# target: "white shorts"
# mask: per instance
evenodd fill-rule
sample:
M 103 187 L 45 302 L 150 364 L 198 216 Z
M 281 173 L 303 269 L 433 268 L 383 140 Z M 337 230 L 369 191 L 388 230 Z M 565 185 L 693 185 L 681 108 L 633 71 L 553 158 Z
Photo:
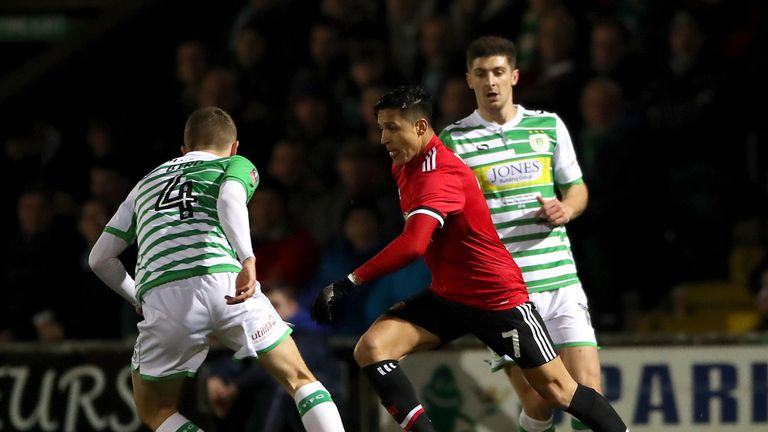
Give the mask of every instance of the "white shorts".
M 534 303 L 546 326 L 556 349 L 575 346 L 597 346 L 594 328 L 592 327 L 587 298 L 581 285 L 577 284 L 550 291 L 538 292 L 529 294 L 530 301 Z M 497 371 L 508 364 L 515 364 L 509 356 L 500 356 L 491 350 L 492 356 L 490 363 L 492 371 Z
M 206 357 L 209 347 L 209 336 L 214 335 L 224 346 L 235 351 L 235 358 L 258 357 L 258 353 L 268 352 L 289 336 L 292 330 L 281 318 L 257 286 L 256 294 L 243 303 L 232 305 L 226 304 L 225 295 L 235 296 L 235 273 L 215 273 L 171 282 L 152 288 L 143 297 L 142 310 L 145 319 L 138 323 L 139 334 L 133 351 L 132 366 L 146 380 L 184 376 L 193 376 Z

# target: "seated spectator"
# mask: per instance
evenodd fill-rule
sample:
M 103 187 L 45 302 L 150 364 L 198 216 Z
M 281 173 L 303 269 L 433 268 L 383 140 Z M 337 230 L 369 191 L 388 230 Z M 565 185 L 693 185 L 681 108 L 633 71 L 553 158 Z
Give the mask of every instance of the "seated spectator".
M 263 285 L 281 283 L 296 286 L 303 286 L 314 269 L 317 259 L 316 245 L 311 235 L 296 223 L 285 202 L 285 191 L 277 182 L 269 177 L 262 177 L 258 187 L 255 191 L 248 206 L 252 241 L 256 258 L 257 278 Z
M 234 361 L 229 354 L 208 362 L 210 374 L 206 380 L 208 400 L 214 413 L 217 430 L 226 431 L 265 432 L 305 432 L 294 401 L 264 368 L 254 361 Z M 310 319 L 308 311 L 300 307 L 295 296 L 295 289 L 287 285 L 263 285 L 262 289 L 282 319 L 293 324 L 292 336 L 309 368 L 318 379 L 324 383 L 342 413 L 345 399 L 339 364 L 329 347 L 326 334 L 317 328 L 316 324 Z
M 307 310 L 318 293 L 326 284 L 351 271 L 369 259 L 382 248 L 388 239 L 382 234 L 381 214 L 373 204 L 358 201 L 345 209 L 342 230 L 337 241 L 328 247 L 322 255 L 317 269 L 307 287 L 299 297 L 299 301 Z M 404 269 L 373 282 L 362 286 L 351 293 L 345 300 L 349 303 L 344 309 L 349 312 L 334 326 L 334 331 L 342 335 L 359 336 L 383 312 L 392 305 L 427 287 L 431 277 L 422 260 L 418 260 Z
M 67 299 L 75 296 L 60 282 L 72 279 L 72 270 L 77 266 L 76 257 L 70 250 L 75 235 L 68 225 L 55 218 L 51 193 L 41 188 L 31 188 L 23 192 L 17 203 L 17 229 L 10 230 L 3 238 L 0 244 L 0 318 L 0 341 L 59 341 L 67 337 L 68 330 L 65 326 L 67 314 Z

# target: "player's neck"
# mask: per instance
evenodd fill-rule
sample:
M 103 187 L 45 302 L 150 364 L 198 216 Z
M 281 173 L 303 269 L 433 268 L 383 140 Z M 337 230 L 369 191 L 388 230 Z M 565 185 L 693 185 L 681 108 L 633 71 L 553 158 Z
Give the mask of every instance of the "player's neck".
M 499 109 L 487 108 L 482 108 L 478 107 L 478 112 L 484 120 L 502 125 L 514 119 L 517 114 L 517 106 L 511 102 Z

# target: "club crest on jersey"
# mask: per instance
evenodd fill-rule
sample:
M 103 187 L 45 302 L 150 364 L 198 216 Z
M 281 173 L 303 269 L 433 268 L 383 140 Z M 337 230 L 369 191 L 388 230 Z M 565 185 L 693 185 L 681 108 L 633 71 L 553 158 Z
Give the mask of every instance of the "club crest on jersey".
M 250 175 L 252 182 L 254 186 L 258 184 L 259 178 L 259 176 L 257 171 L 255 168 L 251 170 Z
M 544 133 L 537 133 L 529 136 L 529 141 L 531 148 L 535 151 L 540 152 L 549 151 L 549 136 Z

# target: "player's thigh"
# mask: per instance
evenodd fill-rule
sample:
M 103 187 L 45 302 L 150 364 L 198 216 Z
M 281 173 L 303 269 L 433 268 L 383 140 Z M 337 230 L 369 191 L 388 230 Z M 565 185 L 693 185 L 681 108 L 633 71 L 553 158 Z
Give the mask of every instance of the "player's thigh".
M 358 363 L 362 367 L 380 361 L 393 359 L 400 360 L 410 353 L 434 348 L 440 345 L 440 338 L 436 335 L 417 325 L 398 317 L 383 315 L 375 321 L 361 337 L 356 345 L 354 355 Z
M 578 383 L 591 387 L 597 391 L 602 393 L 601 378 L 601 369 L 597 347 L 593 346 L 573 346 L 569 347 L 564 347 L 558 350 L 564 364 L 571 375 Z
M 532 368 L 546 363 L 558 356 L 544 324 L 535 307 L 532 303 L 527 302 L 513 308 L 502 310 L 483 310 L 467 307 L 464 313 L 464 320 L 470 324 L 472 332 L 476 336 L 492 350 L 500 356 L 506 356 L 523 368 Z
M 259 361 L 271 375 L 277 379 L 280 383 L 292 396 L 298 388 L 307 383 L 315 381 L 316 379 L 307 366 L 297 346 L 292 337 L 287 337 L 269 351 L 263 352 L 258 355 Z M 329 358 L 328 361 L 335 361 Z
M 215 323 L 215 333 L 225 346 L 235 351 L 235 358 L 241 359 L 247 357 L 259 357 L 264 353 L 274 350 L 287 339 L 292 331 L 275 310 L 270 301 L 261 291 L 257 291 L 254 296 L 239 304 L 233 305 L 228 305 L 220 298 L 213 298 L 211 302 L 216 304 L 211 307 L 216 318 Z

